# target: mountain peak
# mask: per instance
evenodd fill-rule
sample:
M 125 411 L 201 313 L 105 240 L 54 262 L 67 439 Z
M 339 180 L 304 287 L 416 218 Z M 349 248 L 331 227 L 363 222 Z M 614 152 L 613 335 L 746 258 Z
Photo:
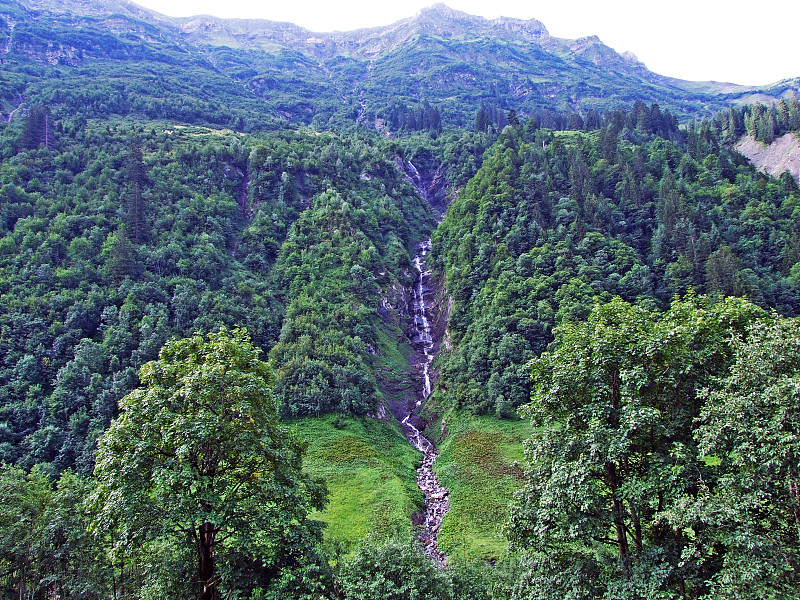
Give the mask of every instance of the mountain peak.
M 549 33 L 544 25 L 539 21 L 535 19 L 526 20 L 506 17 L 500 17 L 492 19 L 476 16 L 451 8 L 443 3 L 436 3 L 428 7 L 421 9 L 417 16 L 407 22 L 430 25 L 446 26 L 446 31 L 439 30 L 434 33 L 448 37 L 456 37 L 469 34 L 476 35 L 490 35 L 529 39 L 540 39 L 549 37 Z
M 470 16 L 466 13 L 453 9 L 443 3 L 435 3 L 435 4 L 422 8 L 418 14 L 421 15 L 434 15 L 448 18 Z

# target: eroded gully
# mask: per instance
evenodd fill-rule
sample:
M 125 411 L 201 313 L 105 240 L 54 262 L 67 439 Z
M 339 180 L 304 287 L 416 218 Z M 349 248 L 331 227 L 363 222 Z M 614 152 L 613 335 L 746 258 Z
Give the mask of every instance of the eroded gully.
M 417 245 L 417 251 L 413 263 L 419 274 L 414 289 L 411 315 L 413 322 L 411 341 L 417 357 L 415 364 L 419 372 L 419 383 L 416 402 L 405 406 L 401 421 L 404 434 L 412 445 L 424 455 L 417 472 L 417 483 L 424 496 L 425 506 L 420 525 L 419 539 L 428 555 L 435 561 L 444 563 L 447 559 L 438 546 L 438 534 L 443 518 L 449 509 L 449 491 L 439 483 L 433 470 L 433 465 L 439 454 L 433 443 L 422 434 L 420 428 L 424 429 L 425 423 L 416 413 L 432 393 L 431 367 L 434 357 L 434 340 L 430 320 L 430 305 L 425 295 L 431 296 L 430 272 L 426 270 L 425 258 L 431 246 L 430 239 Z

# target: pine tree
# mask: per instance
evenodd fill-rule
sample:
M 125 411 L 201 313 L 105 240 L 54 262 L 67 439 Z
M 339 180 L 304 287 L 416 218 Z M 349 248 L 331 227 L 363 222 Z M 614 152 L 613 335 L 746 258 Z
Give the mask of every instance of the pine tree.
M 601 125 L 601 120 L 600 115 L 594 107 L 588 111 L 585 120 L 585 129 L 588 131 L 599 129 Z
M 134 276 L 136 269 L 136 262 L 132 245 L 126 227 L 122 226 L 115 233 L 110 234 L 105 244 L 103 253 L 105 257 L 107 274 L 113 281 L 120 281 L 129 276 Z
M 788 110 L 789 116 L 789 123 L 788 128 L 792 131 L 800 130 L 800 100 L 795 92 L 789 102 Z
M 126 207 L 126 221 L 132 241 L 140 243 L 146 239 L 146 208 L 144 199 L 142 195 L 142 189 L 146 182 L 146 178 L 140 142 L 138 139 L 134 139 L 131 144 L 130 151 L 127 162 L 127 175 L 131 185 Z
M 779 133 L 785 133 L 789 128 L 789 107 L 784 98 L 781 98 L 778 104 L 777 111 L 777 125 Z
M 476 117 L 476 123 L 475 127 L 476 131 L 481 133 L 486 132 L 489 126 L 489 121 L 488 116 L 484 108 L 478 110 Z
M 570 113 L 568 117 L 566 126 L 567 130 L 579 131 L 584 129 L 584 121 L 581 116 L 577 113 Z
M 410 110 L 407 114 L 406 121 L 406 128 L 412 131 L 418 130 L 418 126 L 414 110 Z
M 732 140 L 738 139 L 745 131 L 744 120 L 741 112 L 738 108 L 732 107 L 729 110 L 729 120 L 728 127 L 729 135 Z
M 22 147 L 28 149 L 33 149 L 43 146 L 49 150 L 53 149 L 55 141 L 53 119 L 48 107 L 44 106 L 37 106 L 31 109 L 26 119 L 20 141 Z

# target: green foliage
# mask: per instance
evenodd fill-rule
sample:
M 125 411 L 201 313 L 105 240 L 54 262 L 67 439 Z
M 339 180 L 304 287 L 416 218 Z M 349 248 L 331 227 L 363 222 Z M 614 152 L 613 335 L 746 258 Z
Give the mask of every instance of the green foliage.
M 766 306 L 788 315 L 800 314 L 800 244 L 797 227 L 800 187 L 787 175 L 778 182 L 756 172 L 726 145 L 748 132 L 764 143 L 800 127 L 800 103 L 790 95 L 773 104 L 726 109 L 730 96 L 665 88 L 592 44 L 583 56 L 547 51 L 537 41 L 419 35 L 379 55 L 322 56 L 306 45 L 237 48 L 238 25 L 192 36 L 121 8 L 113 18 L 56 13 L 45 5 L 34 11 L 11 0 L 3 2 L 0 39 L 0 344 L 0 584 L 7 597 L 184 597 L 215 571 L 226 595 L 256 598 L 410 597 L 471 598 L 791 596 L 797 583 L 796 323 L 774 319 L 764 334 L 742 324 Z M 414 186 L 440 211 L 460 191 L 435 235 L 431 262 L 443 275 L 454 303 L 449 324 L 451 348 L 440 355 L 437 399 L 452 412 L 437 469 L 452 496 L 439 541 L 454 561 L 445 573 L 433 568 L 406 539 L 421 501 L 413 476 L 418 455 L 391 425 L 364 417 L 408 393 L 412 386 L 402 322 L 413 245 L 430 234 L 436 221 Z M 512 537 L 525 551 L 522 563 L 506 556 L 498 527 L 524 478 L 514 463 L 530 425 L 515 420 L 516 408 L 530 399 L 529 361 L 537 371 L 533 461 L 512 522 Z M 307 471 L 326 480 L 332 501 L 323 511 L 321 487 L 300 470 L 300 437 L 308 438 Z M 326 544 L 343 546 L 326 555 L 309 514 L 328 524 Z M 293 422 L 294 436 L 277 422 L 283 416 L 335 414 Z M 679 129 L 676 122 L 720 107 L 726 111 Z M 714 299 L 674 302 L 672 297 L 695 289 Z M 248 328 L 254 340 L 218 332 L 221 325 Z M 103 438 L 96 480 L 90 478 L 98 439 Z M 272 367 L 258 361 L 256 347 L 271 354 Z M 367 534 L 370 540 L 350 557 L 342 556 Z M 217 369 L 223 357 L 237 364 L 233 370 Z M 499 569 L 471 559 L 502 559 Z M 93 489 L 93 508 L 81 501 Z
M 36 467 L 27 473 L 17 467 L 4 465 L 0 469 L 0 491 L 3 501 L 0 511 L 0 569 L 3 573 L 0 584 L 4 596 L 38 598 L 56 595 L 64 597 L 90 599 L 107 597 L 105 592 L 110 589 L 113 575 L 110 563 L 105 556 L 102 541 L 89 532 L 92 515 L 83 502 L 90 491 L 90 483 L 71 472 L 64 472 L 54 486 L 44 473 Z
M 324 507 L 325 488 L 300 471 L 304 445 L 278 423 L 277 406 L 271 392 L 273 374 L 241 329 L 230 333 L 222 328 L 219 332 L 168 343 L 159 354 L 159 359 L 143 366 L 139 375 L 145 387 L 134 391 L 120 402 L 121 413 L 100 440 L 96 469 L 97 487 L 92 499 L 98 508 L 98 525 L 113 532 L 118 550 L 124 553 L 129 545 L 164 538 L 196 550 L 200 561 L 195 576 L 183 583 L 200 582 L 202 597 L 212 598 L 214 586 L 232 591 L 237 583 L 250 590 L 262 581 L 268 582 L 277 571 L 296 562 L 319 535 L 319 525 L 307 519 L 308 511 Z
M 711 121 L 711 126 L 716 136 L 722 140 L 729 143 L 736 142 L 744 133 L 765 144 L 769 144 L 777 137 L 789 132 L 800 132 L 800 101 L 794 91 L 790 98 L 782 97 L 775 103 L 768 105 L 757 103 L 751 104 L 741 107 L 732 107 L 715 115 Z
M 516 557 L 507 557 L 493 565 L 483 561 L 449 558 L 447 567 L 435 566 L 416 544 L 402 537 L 386 540 L 368 537 L 362 543 L 356 552 L 345 559 L 339 570 L 337 581 L 343 600 L 385 598 L 401 600 L 413 599 L 450 600 L 504 600 L 509 598 L 518 574 L 519 562 Z
M 436 566 L 423 553 L 417 545 L 401 539 L 382 542 L 367 538 L 354 555 L 345 561 L 339 575 L 339 583 L 342 593 L 342 598 L 346 600 L 372 600 L 376 598 L 384 598 L 388 600 L 447 600 L 452 597 L 449 583 L 445 574 L 437 570 Z
M 373 366 L 383 337 L 377 332 L 393 328 L 378 314 L 382 303 L 396 288 L 410 281 L 410 251 L 413 242 L 423 236 L 432 225 L 431 211 L 410 190 L 399 172 L 384 157 L 370 158 L 371 147 L 356 140 L 349 151 L 360 157 L 332 154 L 329 159 L 336 162 L 336 185 L 313 197 L 311 206 L 293 224 L 277 258 L 274 275 L 279 292 L 287 302 L 286 314 L 278 343 L 270 353 L 278 366 L 276 391 L 284 412 L 292 416 L 315 415 L 335 411 L 363 415 L 376 410 L 381 395 Z M 373 175 L 380 176 L 380 183 L 372 182 Z
M 4 161 L 0 174 L 0 247 L 2 350 L 0 387 L 7 400 L 0 409 L 0 457 L 24 465 L 47 464 L 54 473 L 73 466 L 85 475 L 92 471 L 96 439 L 116 414 L 116 402 L 136 386 L 136 372 L 168 339 L 240 325 L 248 328 L 256 344 L 266 351 L 278 341 L 288 304 L 291 323 L 281 347 L 292 353 L 296 340 L 320 340 L 309 353 L 324 356 L 327 379 L 347 392 L 326 402 L 324 408 L 367 412 L 377 401 L 373 354 L 381 345 L 374 329 L 384 327 L 394 337 L 394 327 L 377 314 L 383 297 L 407 276 L 411 246 L 431 225 L 429 213 L 392 162 L 394 156 L 387 143 L 374 136 L 317 135 L 309 132 L 253 136 L 164 124 L 84 122 L 76 120 L 67 124 L 57 152 L 25 149 Z M 296 380 L 297 401 L 314 396 L 314 361 Z M 337 212 L 326 197 L 354 207 L 351 215 L 340 215 L 339 233 L 318 225 Z M 289 265 L 316 271 L 312 283 Z M 301 224 L 309 233 L 291 227 L 305 211 Z M 280 255 L 280 277 L 272 277 Z M 281 398 L 285 378 L 278 378 Z
M 511 598 L 512 591 L 519 577 L 520 563 L 519 558 L 515 556 L 506 556 L 501 559 L 492 562 L 474 559 L 460 560 L 456 558 L 448 561 L 448 572 L 452 585 L 454 600 L 506 600 Z
M 729 299 L 716 303 L 705 299 L 676 300 L 664 314 L 617 300 L 594 308 L 586 323 L 564 325 L 557 330 L 556 347 L 532 362 L 533 391 L 525 412 L 530 415 L 534 433 L 526 445 L 528 483 L 517 496 L 508 532 L 514 546 L 527 551 L 528 573 L 526 597 L 545 597 L 555 589 L 569 597 L 697 597 L 705 594 L 714 565 L 685 560 L 694 547 L 694 534 L 685 528 L 670 526 L 662 514 L 684 496 L 697 497 L 713 468 L 700 458 L 693 436 L 695 420 L 700 416 L 703 391 L 728 371 L 733 360 L 730 337 L 745 332 L 749 324 L 764 318 L 763 312 L 748 301 Z
M 734 364 L 708 396 L 700 416 L 701 425 L 695 433 L 701 455 L 713 460 L 713 467 L 696 496 L 681 498 L 669 515 L 670 521 L 692 533 L 694 540 L 690 558 L 700 563 L 713 565 L 716 571 L 710 582 L 709 598 L 725 598 L 743 596 L 766 598 L 789 598 L 797 592 L 800 540 L 800 411 L 798 401 L 798 385 L 800 374 L 800 332 L 797 319 L 783 319 L 767 324 L 753 324 L 746 333 L 733 340 Z
M 691 289 L 709 294 L 744 296 L 789 315 L 800 313 L 800 292 L 791 267 L 798 261 L 794 216 L 798 195 L 792 188 L 765 177 L 721 145 L 707 121 L 680 131 L 667 113 L 637 102 L 631 111 L 606 112 L 597 131 L 551 133 L 528 123 L 523 129 L 507 127 L 487 153 L 479 171 L 462 190 L 433 236 L 432 265 L 445 274 L 446 286 L 454 302 L 449 325 L 455 348 L 440 355 L 440 389 L 449 405 L 483 414 L 505 414 L 528 399 L 530 389 L 525 364 L 549 347 L 554 326 L 586 319 L 594 302 L 608 302 L 615 296 L 647 306 L 666 307 L 674 294 L 684 294 Z

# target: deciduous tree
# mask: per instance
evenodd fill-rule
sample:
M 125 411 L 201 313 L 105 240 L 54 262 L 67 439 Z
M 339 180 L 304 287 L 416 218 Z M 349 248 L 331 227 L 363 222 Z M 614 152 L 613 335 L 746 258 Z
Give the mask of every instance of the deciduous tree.
M 258 358 L 258 352 L 242 329 L 229 332 L 223 329 L 204 338 L 200 335 L 166 344 L 156 361 L 145 364 L 139 373 L 143 385 L 120 401 L 121 413 L 100 441 L 95 472 L 99 484 L 93 500 L 98 503 L 100 521 L 135 543 L 154 538 L 172 539 L 177 544 L 191 544 L 197 556 L 196 580 L 202 599 L 214 599 L 218 587 L 226 588 L 240 564 L 254 571 L 251 581 L 268 578 L 303 553 L 304 542 L 318 537 L 319 525 L 307 518 L 308 511 L 325 506 L 324 487 L 301 472 L 304 445 L 279 423 L 277 408 L 272 393 L 272 368 Z
M 740 597 L 763 598 L 788 598 L 797 596 L 800 562 L 800 324 L 797 319 L 778 319 L 769 324 L 758 323 L 750 328 L 749 335 L 734 339 L 735 361 L 722 386 L 710 394 L 701 415 L 701 426 L 696 433 L 700 451 L 713 466 L 698 496 L 685 496 L 668 515 L 674 525 L 691 532 L 695 540 L 687 557 L 702 564 L 717 564 L 718 570 L 710 580 L 711 590 L 708 597 L 718 599 Z
M 707 466 L 699 458 L 693 437 L 694 421 L 700 414 L 701 391 L 728 368 L 732 356 L 728 342 L 732 332 L 743 331 L 750 320 L 758 317 L 760 310 L 747 301 L 730 298 L 716 304 L 692 297 L 675 303 L 663 314 L 618 301 L 595 307 L 586 323 L 564 325 L 557 333 L 558 348 L 533 361 L 533 390 L 528 410 L 535 432 L 527 444 L 528 483 L 518 495 L 509 530 L 513 544 L 528 552 L 529 588 L 527 598 L 551 597 L 555 593 L 570 597 L 654 598 L 665 597 L 693 598 L 703 593 L 707 574 L 682 555 L 692 542 L 685 530 L 671 526 L 661 515 L 678 497 L 698 495 Z

